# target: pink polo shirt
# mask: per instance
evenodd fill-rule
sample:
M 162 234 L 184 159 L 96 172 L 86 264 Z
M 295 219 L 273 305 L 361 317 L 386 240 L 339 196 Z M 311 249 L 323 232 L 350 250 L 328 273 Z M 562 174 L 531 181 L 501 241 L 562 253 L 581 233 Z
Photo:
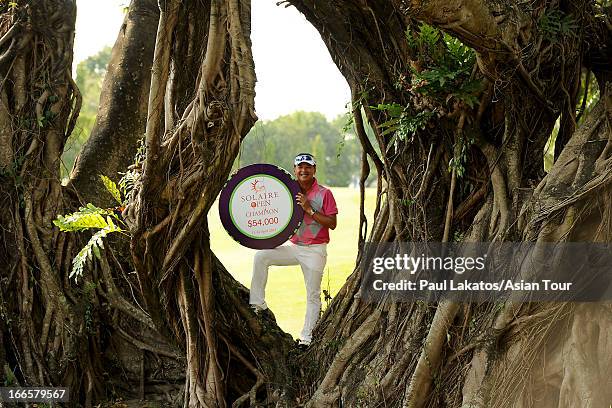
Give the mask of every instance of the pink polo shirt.
M 313 219 L 309 214 L 305 213 L 304 218 L 297 232 L 291 238 L 291 242 L 298 245 L 324 244 L 330 242 L 329 232 L 329 228 L 324 227 Z M 307 193 L 307 198 L 312 208 L 323 215 L 330 216 L 338 213 L 336 203 L 332 193 L 330 190 L 318 184 L 315 178 L 313 185 Z

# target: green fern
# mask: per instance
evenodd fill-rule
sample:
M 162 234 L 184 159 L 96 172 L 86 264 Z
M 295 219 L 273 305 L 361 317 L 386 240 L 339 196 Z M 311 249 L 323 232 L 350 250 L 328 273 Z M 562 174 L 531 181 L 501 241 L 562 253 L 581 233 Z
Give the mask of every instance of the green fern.
M 419 130 L 423 130 L 434 116 L 436 111 L 422 111 L 413 116 L 409 114 L 409 109 L 395 103 L 389 104 L 379 104 L 369 108 L 386 112 L 391 119 L 379 125 L 379 127 L 382 131 L 381 136 L 394 133 L 389 142 L 389 148 L 396 139 L 403 140 L 413 136 Z
M 414 49 L 419 48 L 420 52 L 428 57 L 424 59 L 424 65 L 422 69 L 411 68 L 411 79 L 409 89 L 414 93 L 420 94 L 438 99 L 439 102 L 448 104 L 450 100 L 449 95 L 462 101 L 472 108 L 479 102 L 478 96 L 482 87 L 480 81 L 473 79 L 471 73 L 476 63 L 476 52 L 456 38 L 424 23 L 419 26 L 418 32 L 407 31 L 407 38 L 409 46 Z
M 566 14 L 560 10 L 553 10 L 545 13 L 538 21 L 538 25 L 544 37 L 552 43 L 558 43 L 565 37 L 571 37 L 576 38 L 578 37 L 577 30 L 579 26 L 571 14 Z
M 432 48 L 436 46 L 440 38 L 440 31 L 433 27 L 425 23 L 423 23 L 419 26 L 418 31 L 414 32 L 408 27 L 405 33 L 408 44 L 411 48 L 415 49 L 419 47 L 425 47 Z
M 118 216 L 112 209 L 103 209 L 89 203 L 72 214 L 65 215 L 60 215 L 52 222 L 63 232 L 77 232 L 92 229 L 97 230 L 91 237 L 86 245 L 79 252 L 73 260 L 70 278 L 82 276 L 83 270 L 88 260 L 93 260 L 94 256 L 99 259 L 101 255 L 101 249 L 104 249 L 103 239 L 112 233 L 123 233 L 126 231 L 114 222 L 123 223 Z M 101 175 L 100 177 L 105 187 L 117 202 L 121 205 L 123 204 L 121 193 L 116 184 L 108 177 Z
M 74 275 L 75 279 L 83 275 L 83 269 L 88 259 L 89 261 L 93 260 L 93 255 L 98 259 L 100 259 L 101 255 L 100 249 L 104 249 L 103 239 L 109 234 L 115 232 L 123 232 L 123 229 L 114 224 L 111 217 L 107 215 L 105 222 L 106 222 L 106 226 L 99 230 L 91 237 L 86 245 L 81 250 L 73 260 L 72 265 L 72 270 L 69 276 L 71 279 Z
M 130 194 L 134 188 L 140 176 L 140 172 L 136 170 L 129 170 L 124 173 L 118 173 L 122 175 L 122 176 L 119 182 L 119 186 L 120 190 L 123 194 L 123 196 L 127 201 L 127 198 Z
M 419 27 L 420 31 L 418 41 L 423 45 L 430 47 L 434 47 L 438 42 L 440 38 L 440 31 L 433 27 L 427 24 L 423 23 Z
M 100 177 L 105 187 L 119 205 L 123 204 L 120 191 L 116 184 L 108 177 L 104 175 L 100 175 Z
M 447 57 L 446 65 L 454 67 L 456 69 L 462 69 L 466 72 L 471 71 L 476 60 L 476 55 L 474 50 L 464 44 L 456 38 L 444 33 L 443 38 L 449 53 L 444 55 Z
M 78 209 L 80 210 L 66 216 L 58 215 L 57 219 L 53 221 L 53 224 L 59 227 L 62 232 L 75 232 L 93 228 L 103 228 L 108 225 L 103 216 L 116 216 L 111 210 L 107 210 L 97 207 L 90 203 L 85 206 Z
M 125 201 L 127 200 L 131 193 L 134 189 L 139 179 L 141 174 L 140 167 L 146 156 L 146 146 L 143 137 L 138 142 L 138 146 L 136 154 L 134 159 L 134 163 L 130 167 L 125 173 L 118 173 L 122 176 L 119 182 L 119 188 L 123 195 Z

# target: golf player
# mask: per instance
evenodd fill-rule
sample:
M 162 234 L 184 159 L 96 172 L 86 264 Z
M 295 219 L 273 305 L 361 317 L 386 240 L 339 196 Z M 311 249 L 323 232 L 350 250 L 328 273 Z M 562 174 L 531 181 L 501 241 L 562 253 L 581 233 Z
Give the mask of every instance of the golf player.
M 298 230 L 288 243 L 273 249 L 261 250 L 256 253 L 254 259 L 249 304 L 257 312 L 267 309 L 265 298 L 265 290 L 270 266 L 300 265 L 303 273 L 307 296 L 307 302 L 305 319 L 299 342 L 300 346 L 308 347 L 312 340 L 312 331 L 319 317 L 321 306 L 321 285 L 323 273 L 327 258 L 327 244 L 330 240 L 329 229 L 336 229 L 336 216 L 338 212 L 335 200 L 330 190 L 318 184 L 315 177 L 316 171 L 316 160 L 310 153 L 299 153 L 294 160 L 294 175 L 299 184 L 301 192 L 296 195 L 296 202 L 304 209 L 304 218 Z

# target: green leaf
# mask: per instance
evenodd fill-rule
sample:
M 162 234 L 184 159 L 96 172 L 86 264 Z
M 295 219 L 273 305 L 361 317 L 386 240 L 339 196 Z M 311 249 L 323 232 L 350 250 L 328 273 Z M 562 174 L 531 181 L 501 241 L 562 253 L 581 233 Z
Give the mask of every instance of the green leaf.
M 423 23 L 419 26 L 420 30 L 420 35 L 419 40 L 421 44 L 426 45 L 432 47 L 439 41 L 440 35 L 440 31 L 435 28 L 427 24 Z
M 391 138 L 388 143 L 386 151 L 389 152 L 391 148 L 392 148 L 394 144 L 397 139 L 398 135 L 398 133 L 395 133 Z
M 58 215 L 57 219 L 53 221 L 53 224 L 59 227 L 61 231 L 68 231 L 72 232 L 76 231 L 80 231 L 93 228 L 105 228 L 108 224 L 102 215 L 114 215 L 111 210 L 107 210 L 97 207 L 90 203 L 88 203 L 85 207 L 81 207 L 77 212 L 64 216 Z
M 401 118 L 397 117 L 385 122 L 384 122 L 379 125 L 380 128 L 387 128 L 393 125 L 395 125 L 399 123 L 400 119 Z
M 124 173 L 118 173 L 122 175 L 122 176 L 119 182 L 119 187 L 121 191 L 124 198 L 126 198 L 134 188 L 140 176 L 140 172 L 133 170 L 129 170 Z
M 556 10 L 549 11 L 542 15 L 538 22 L 538 26 L 544 36 L 552 43 L 557 43 L 563 36 L 567 36 L 576 38 L 577 36 L 576 30 L 577 30 L 579 26 L 571 14 L 565 14 L 562 10 L 554 9 Z
M 121 194 L 116 184 L 111 179 L 104 175 L 100 175 L 100 177 L 106 189 L 121 206 L 122 204 Z
M 391 118 L 398 118 L 402 115 L 404 111 L 404 107 L 401 105 L 396 103 L 392 103 L 390 104 L 379 104 L 375 106 L 370 106 L 371 109 L 376 110 L 383 111 L 387 113 Z
M 407 27 L 405 34 L 407 42 L 408 42 L 408 46 L 412 49 L 416 48 L 417 44 L 417 40 L 413 34 L 412 33 L 410 27 Z
M 73 260 L 73 267 L 69 277 L 73 277 L 77 278 L 83 274 L 83 270 L 87 260 L 93 260 L 93 255 L 100 260 L 101 256 L 101 249 L 104 249 L 103 240 L 108 234 L 115 232 L 122 232 L 123 230 L 115 225 L 110 221 L 110 217 L 107 217 L 107 221 L 111 222 L 105 227 L 96 232 L 89 240 L 85 247 L 82 248 Z
M 96 240 L 96 244 L 92 246 L 93 252 L 97 259 L 101 259 L 100 248 L 99 249 L 99 244 Z
M 381 136 L 384 136 L 391 133 L 395 132 L 400 128 L 397 126 L 393 126 L 386 129 L 382 132 L 381 131 Z

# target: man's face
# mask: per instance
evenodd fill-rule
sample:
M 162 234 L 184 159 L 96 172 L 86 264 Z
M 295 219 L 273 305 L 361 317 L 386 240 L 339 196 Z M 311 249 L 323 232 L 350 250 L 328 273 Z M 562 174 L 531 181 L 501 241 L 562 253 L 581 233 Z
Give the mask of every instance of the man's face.
M 294 167 L 294 174 L 298 182 L 309 183 L 313 179 L 316 172 L 316 166 L 303 162 Z

